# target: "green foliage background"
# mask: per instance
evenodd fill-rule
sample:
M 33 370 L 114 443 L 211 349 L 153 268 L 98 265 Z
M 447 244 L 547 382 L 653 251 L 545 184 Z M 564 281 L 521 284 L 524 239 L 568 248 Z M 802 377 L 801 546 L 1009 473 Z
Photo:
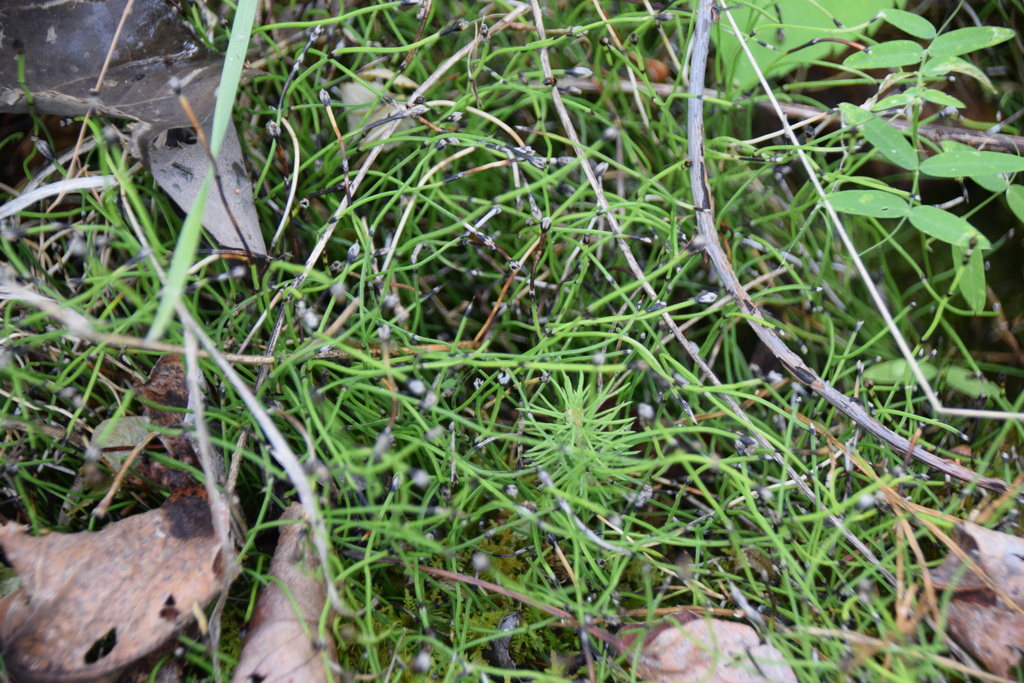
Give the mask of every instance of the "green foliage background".
M 912 527 L 925 561 L 903 537 L 883 488 L 957 519 L 986 508 L 991 526 L 1016 531 L 1017 505 L 913 464 L 864 435 L 828 404 L 787 379 L 750 333 L 745 316 L 727 299 L 695 243 L 685 139 L 685 63 L 694 20 L 684 7 L 653 14 L 631 3 L 545 3 L 543 40 L 530 13 L 501 33 L 492 34 L 430 89 L 425 119 L 398 130 L 370 166 L 362 130 L 348 125 L 338 86 L 355 81 L 401 99 L 406 91 L 386 74 L 417 49 L 402 75 L 421 84 L 450 56 L 514 6 L 448 1 L 431 5 L 421 40 L 416 8 L 393 2 L 324 7 L 296 1 L 258 8 L 248 59 L 265 72 L 243 88 L 234 112 L 256 180 L 256 203 L 267 235 L 284 226 L 269 264 L 246 266 L 211 258 L 183 271 L 181 300 L 226 353 L 268 353 L 277 359 L 261 380 L 258 366 L 236 365 L 301 458 L 319 494 L 334 555 L 329 570 L 349 611 L 323 616 L 321 628 L 336 635 L 343 670 L 381 679 L 427 672 L 438 680 L 518 676 L 549 682 L 587 673 L 579 633 L 534 607 L 416 570 L 422 565 L 485 578 L 610 629 L 651 623 L 671 607 L 742 615 L 737 594 L 760 616 L 759 633 L 781 651 L 801 680 L 953 679 L 945 636 L 922 619 L 901 619 L 906 593 L 946 552 L 923 526 Z M 824 110 L 846 101 L 836 125 L 803 128 L 801 144 L 843 215 L 861 257 L 946 405 L 1021 412 L 1019 344 L 1021 301 L 1018 168 L 984 165 L 971 181 L 924 168 L 949 150 L 919 132 L 930 122 L 981 128 L 982 122 L 937 117 L 930 89 L 1007 116 L 1021 105 L 1018 40 L 966 52 L 944 73 L 927 73 L 918 61 L 879 70 L 821 62 L 829 52 L 761 53 L 777 97 Z M 942 455 L 969 439 L 975 471 L 1012 482 L 1020 472 L 1021 423 L 934 415 L 825 219 L 789 141 L 767 134 L 779 128 L 720 19 L 706 111 L 709 170 L 723 239 L 738 274 L 789 345 L 834 385 L 865 403 L 884 424 Z M 95 528 L 86 510 L 103 493 L 76 490 L 77 474 L 94 460 L 83 444 L 103 419 L 142 412 L 133 388 L 162 353 L 113 343 L 87 343 L 29 304 L 3 302 L 1 415 L 20 424 L 3 442 L 5 515 L 41 531 Z M 87 167 L 126 179 L 121 187 L 22 212 L 3 226 L 2 257 L 24 282 L 91 319 L 97 332 L 143 339 L 168 293 L 157 271 L 175 262 L 184 219 L 95 119 Z M 226 462 L 240 462 L 237 499 L 247 526 L 242 553 L 245 568 L 225 617 L 227 640 L 239 631 L 266 576 L 275 519 L 295 494 L 250 412 L 212 360 L 204 359 L 213 440 Z M 917 39 L 874 21 L 866 5 L 784 2 L 778 15 L 747 6 L 736 20 L 773 45 L 782 27 L 787 49 L 814 37 L 841 37 L 866 44 Z M 796 487 L 729 409 L 722 397 L 732 395 L 780 457 L 803 476 L 819 501 L 905 582 L 897 592 Z M 958 10 L 935 6 L 923 17 L 937 29 L 1020 25 L 1019 4 L 989 2 Z M 657 300 L 644 296 L 580 167 L 589 163 Z M 518 671 L 502 670 L 487 655 L 503 615 L 522 611 L 510 648 Z M 210 676 L 217 657 L 230 669 L 234 646 L 191 642 L 187 653 L 194 677 Z M 724 383 L 713 390 L 663 325 L 666 309 Z M 546 49 L 581 144 L 575 147 L 558 119 L 539 58 Z M 592 667 L 599 680 L 632 680 L 628 657 L 594 644 Z M 197 5 L 187 5 L 189 18 L 217 49 L 227 48 L 227 30 Z M 164 492 L 136 491 L 119 498 L 115 516 L 160 504 Z M 960 230 L 936 235 L 913 218 L 931 208 Z M 869 635 L 885 647 L 865 651 L 824 633 Z M 319 97 L 326 90 L 346 145 L 344 153 Z M 169 316 L 161 341 L 180 346 L 183 326 Z M 667 82 L 652 83 L 648 58 L 668 67 Z M 913 123 L 898 135 L 885 122 L 899 111 Z M 321 238 L 326 250 L 307 272 L 302 264 Z M 860 105 L 897 95 L 906 98 L 878 109 Z M 366 171 L 347 205 L 345 182 Z M 324 33 L 302 52 L 315 25 Z

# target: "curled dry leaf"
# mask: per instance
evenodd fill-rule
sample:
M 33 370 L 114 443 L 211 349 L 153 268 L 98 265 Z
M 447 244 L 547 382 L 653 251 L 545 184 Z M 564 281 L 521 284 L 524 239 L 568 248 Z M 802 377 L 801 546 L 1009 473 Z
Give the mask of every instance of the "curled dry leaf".
M 260 592 L 238 666 L 232 679 L 236 683 L 299 683 L 337 680 L 336 674 L 328 671 L 325 665 L 325 655 L 334 664 L 335 644 L 329 631 L 323 641 L 318 637 L 320 617 L 326 603 L 326 590 L 315 550 L 309 542 L 307 526 L 303 524 L 288 524 L 281 529 L 278 545 L 270 566 L 270 574 L 278 580 L 271 582 Z M 303 515 L 302 506 L 295 502 L 285 512 L 281 519 L 298 521 Z
M 645 634 L 638 653 L 634 647 L 637 637 L 637 632 L 624 634 L 622 640 L 631 653 L 637 652 L 634 666 L 638 679 L 663 683 L 679 683 L 693 681 L 715 681 L 719 683 L 796 683 L 797 679 L 779 651 L 769 644 L 762 644 L 755 630 L 745 624 L 701 617 L 691 613 L 679 613 L 658 624 Z
M 160 358 L 154 366 L 146 382 L 136 386 L 138 393 L 153 405 L 144 406 L 144 415 L 152 424 L 171 429 L 181 429 L 194 423 L 192 413 L 186 412 L 190 407 L 184 367 L 179 355 L 167 355 Z M 188 471 L 177 469 L 153 459 L 145 459 L 133 469 L 137 475 L 173 491 L 180 491 L 191 488 L 196 482 Z M 186 432 L 178 434 L 161 434 L 160 438 L 170 457 L 186 465 L 202 469 L 192 435 Z
M 981 661 L 992 673 L 1009 677 L 1020 663 L 1024 639 L 1024 540 L 970 523 L 963 523 L 957 528 L 956 543 L 976 562 L 974 566 L 991 581 L 985 582 L 975 569 L 966 567 L 957 554 L 951 553 L 942 565 L 931 572 L 932 582 L 940 589 L 952 588 L 953 594 L 948 607 L 949 634 Z M 993 584 L 1014 604 L 1009 604 L 992 589 Z
M 206 607 L 221 586 L 221 546 L 215 534 L 207 501 L 189 496 L 167 502 L 164 507 L 117 521 L 97 532 L 32 536 L 20 525 L 10 524 L 0 527 L 0 546 L 21 579 L 21 588 L 0 601 L 0 644 L 9 674 L 16 683 L 94 681 L 113 676 L 135 661 L 157 650 L 193 621 L 193 606 Z
M 157 0 L 125 0 L 53 0 L 43 3 L 0 2 L 0 111 L 78 116 L 93 113 L 137 121 L 132 138 L 131 153 L 142 159 L 160 184 L 185 211 L 192 209 L 209 164 L 199 144 L 167 145 L 164 130 L 191 128 L 192 122 L 180 103 L 178 89 L 209 137 L 223 62 L 221 57 L 207 50 L 168 2 Z M 266 252 L 237 136 L 230 126 L 216 164 L 226 197 L 211 191 L 204 209 L 203 225 L 222 246 L 262 255 Z M 101 83 L 99 78 L 123 15 L 125 20 Z
M 494 666 L 506 669 L 517 669 L 516 664 L 510 653 L 511 635 L 506 635 L 493 640 L 485 652 L 485 659 Z M 501 631 L 507 632 L 515 629 L 520 625 L 521 615 L 520 611 L 513 611 L 503 616 L 499 621 L 497 628 Z

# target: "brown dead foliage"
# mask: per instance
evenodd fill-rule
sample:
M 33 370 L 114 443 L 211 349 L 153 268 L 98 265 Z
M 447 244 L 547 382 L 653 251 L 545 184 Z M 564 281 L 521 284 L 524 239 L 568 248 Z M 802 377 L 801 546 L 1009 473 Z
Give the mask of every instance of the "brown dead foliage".
M 957 553 L 951 553 L 942 565 L 931 572 L 932 582 L 940 589 L 952 589 L 953 593 L 948 609 L 948 633 L 972 653 L 991 673 L 1010 677 L 1021 660 L 1021 652 L 1024 647 L 1024 539 L 963 522 L 957 529 L 956 542 L 972 562 L 965 563 Z
M 318 624 L 326 602 L 326 590 L 315 552 L 308 539 L 307 527 L 302 524 L 290 524 L 282 528 L 277 548 L 270 566 L 270 574 L 278 580 L 269 583 L 260 593 L 239 663 L 233 678 L 234 683 L 301 683 L 305 681 L 337 680 L 337 676 L 325 668 L 325 654 L 334 662 L 335 644 L 329 630 L 323 640 L 318 637 Z M 299 520 L 303 514 L 301 504 L 291 504 L 282 516 L 282 520 Z
M 672 616 L 656 625 L 644 635 L 634 666 L 638 679 L 663 683 L 679 683 L 693 681 L 715 681 L 719 683 L 795 683 L 797 679 L 779 651 L 768 643 L 763 643 L 755 630 L 746 624 L 702 617 L 685 611 Z M 622 636 L 623 644 L 633 653 L 638 633 L 633 631 Z
M 221 547 L 214 531 L 207 501 L 194 497 L 179 497 L 160 508 L 115 522 L 96 532 L 32 536 L 22 525 L 10 524 L 0 527 L 0 545 L 22 582 L 21 588 L 0 601 L 0 644 L 11 678 L 19 683 L 42 681 L 66 682 L 108 680 L 129 665 L 160 648 L 194 620 L 194 610 L 205 608 L 221 587 L 222 570 Z

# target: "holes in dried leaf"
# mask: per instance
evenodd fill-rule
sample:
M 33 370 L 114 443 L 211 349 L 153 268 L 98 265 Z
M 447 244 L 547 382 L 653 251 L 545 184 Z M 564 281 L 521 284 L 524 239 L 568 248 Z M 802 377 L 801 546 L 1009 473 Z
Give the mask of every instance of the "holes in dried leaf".
M 179 610 L 176 607 L 176 602 L 174 596 L 169 595 L 160 611 L 161 618 L 171 621 L 175 620 L 180 614 Z
M 104 636 L 94 642 L 86 653 L 84 658 L 85 664 L 94 664 L 111 653 L 117 644 L 116 627 L 109 630 Z

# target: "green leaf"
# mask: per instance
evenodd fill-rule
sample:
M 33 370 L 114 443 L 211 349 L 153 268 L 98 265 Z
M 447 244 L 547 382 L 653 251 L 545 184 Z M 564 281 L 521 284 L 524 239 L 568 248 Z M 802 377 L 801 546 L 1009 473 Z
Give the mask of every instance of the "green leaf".
M 895 386 L 916 383 L 909 363 L 902 359 L 897 359 L 873 364 L 866 368 L 862 375 L 863 379 L 871 381 L 878 385 Z M 927 362 L 919 362 L 922 373 L 929 382 L 937 375 L 937 367 Z
M 827 60 L 841 48 L 839 43 L 823 42 L 807 46 L 810 41 L 826 37 L 862 41 L 865 32 L 871 34 L 883 26 L 883 22 L 871 22 L 873 17 L 898 5 L 905 4 L 905 0 L 870 0 L 815 2 L 804 0 L 746 0 L 729 11 L 743 31 L 735 35 L 728 31 L 715 32 L 713 39 L 727 69 L 725 76 L 732 85 L 740 89 L 747 89 L 757 84 L 756 67 L 772 80 L 819 60 Z M 757 64 L 751 65 L 740 46 L 741 41 L 746 42 Z M 722 25 L 728 24 L 723 14 Z M 769 47 L 762 46 L 758 41 L 766 43 Z
M 939 240 L 956 246 L 967 247 L 973 238 L 977 240 L 976 248 L 990 249 L 991 245 L 988 239 L 966 220 L 947 211 L 931 206 L 915 206 L 909 213 L 910 222 L 920 231 Z
M 864 137 L 891 162 L 908 170 L 917 170 L 919 163 L 917 153 L 902 132 L 889 125 L 875 115 L 853 104 L 840 102 L 839 108 L 845 125 L 861 127 Z
M 947 370 L 945 378 L 947 383 L 955 390 L 972 397 L 985 396 L 985 397 L 998 396 L 1001 392 L 999 385 L 983 378 L 979 378 L 972 372 L 965 368 L 958 366 L 952 366 Z
M 886 21 L 893 26 L 912 36 L 926 40 L 930 40 L 936 36 L 936 28 L 926 19 L 916 14 L 902 10 L 896 9 L 890 10 L 886 10 L 882 13 Z
M 1020 222 L 1024 224 L 1024 187 L 1014 184 L 1007 189 L 1006 196 L 1009 207 Z
M 851 126 L 859 126 L 874 118 L 871 113 L 851 103 L 843 102 L 838 106 L 843 117 L 845 124 Z
M 829 195 L 828 199 L 836 211 L 849 214 L 886 218 L 903 217 L 909 212 L 909 204 L 905 199 L 893 193 L 876 190 L 868 190 L 848 190 L 836 192 Z
M 964 270 L 960 277 L 958 287 L 965 301 L 972 312 L 977 313 L 983 310 L 986 304 L 986 289 L 985 280 L 984 257 L 981 249 L 975 248 L 967 257 L 967 250 L 953 245 L 952 250 L 954 260 L 964 264 Z
M 967 106 L 959 99 L 941 91 L 928 88 L 920 90 L 921 97 L 925 100 L 934 104 L 945 107 L 953 107 L 957 109 L 962 109 Z
M 904 134 L 879 118 L 873 118 L 865 123 L 862 129 L 865 137 L 872 145 L 892 163 L 908 170 L 917 170 L 919 163 L 917 152 L 909 142 Z
M 984 189 L 994 194 L 998 194 L 1006 191 L 1009 186 L 1009 182 L 1005 176 L 996 174 L 988 174 L 984 175 L 979 175 L 971 176 L 971 179 Z
M 940 57 L 955 56 L 972 52 L 993 46 L 1012 39 L 1015 34 L 1012 29 L 1001 27 L 969 27 L 948 32 L 936 37 L 928 48 L 928 54 L 932 57 Z
M 1012 173 L 1024 171 L 1024 158 L 1006 153 L 983 151 L 965 147 L 959 147 L 944 151 L 924 161 L 919 168 L 922 172 L 937 177 L 953 178 L 989 174 Z
M 857 69 L 892 68 L 911 65 L 921 62 L 924 56 L 923 48 L 916 42 L 907 40 L 897 40 L 878 44 L 871 47 L 869 52 L 865 51 L 852 54 L 844 62 L 844 66 Z
M 976 66 L 969 62 L 958 57 L 942 57 L 937 59 L 931 58 L 926 60 L 921 69 L 922 75 L 928 78 L 944 77 L 951 73 L 957 73 L 969 76 L 981 83 L 987 90 L 994 93 L 995 89 L 988 77 Z
M 904 92 L 889 96 L 879 101 L 872 105 L 872 111 L 878 112 L 890 109 L 896 109 L 905 107 L 916 103 L 920 99 L 913 94 L 908 92 Z
M 991 173 L 971 174 L 968 176 L 983 188 L 993 193 L 1000 193 L 1005 191 L 1010 184 L 1006 173 Z M 970 146 L 953 140 L 943 140 L 940 145 L 944 153 L 962 153 L 969 157 L 973 157 L 977 150 Z

